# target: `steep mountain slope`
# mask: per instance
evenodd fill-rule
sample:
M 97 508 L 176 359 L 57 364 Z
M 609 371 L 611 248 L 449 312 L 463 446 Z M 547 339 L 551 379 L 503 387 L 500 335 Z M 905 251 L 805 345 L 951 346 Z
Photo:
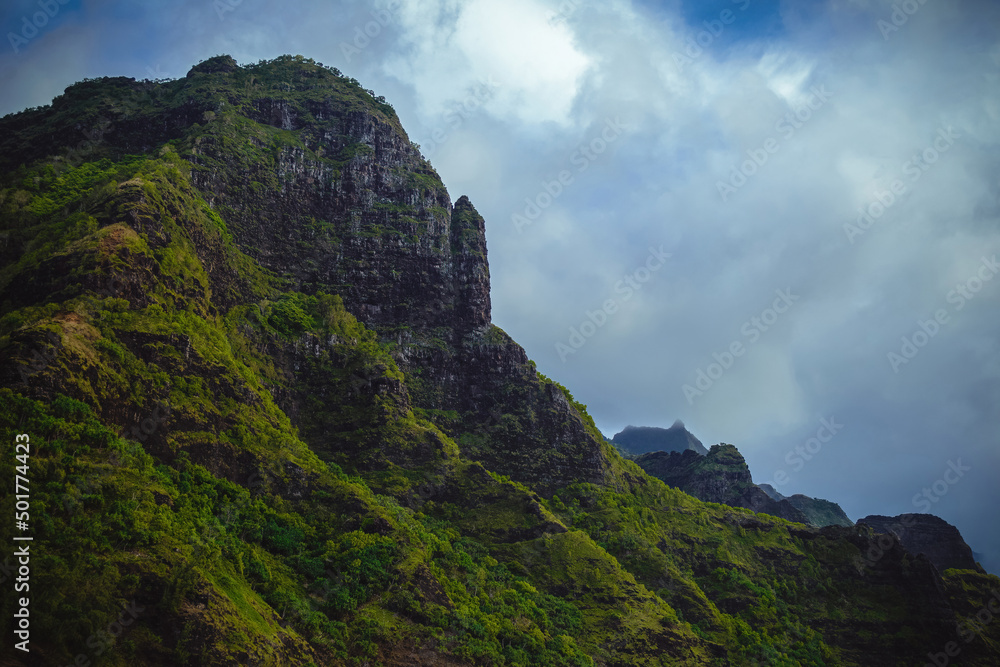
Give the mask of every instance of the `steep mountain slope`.
M 516 665 L 866 665 L 918 660 L 954 639 L 956 624 L 979 610 L 979 593 L 1000 580 L 968 570 L 944 572 L 865 527 L 814 529 L 694 499 L 621 458 L 566 389 L 537 373 L 522 349 L 491 323 L 484 221 L 465 197 L 453 203 L 434 171 L 409 141 L 391 107 L 352 80 L 305 58 L 288 56 L 244 67 L 220 55 L 175 81 L 92 80 L 76 84 L 49 105 L 0 119 L 0 421 L 6 443 L 23 433 L 30 438 L 30 654 L 4 646 L 7 664 Z M 968 664 L 994 664 L 1000 629 L 988 625 L 961 653 Z M 9 638 L 18 601 L 2 595 L 0 605 Z M 19 464 L 10 446 L 0 466 L 10 480 Z M 5 494 L 0 511 L 15 512 L 14 494 Z

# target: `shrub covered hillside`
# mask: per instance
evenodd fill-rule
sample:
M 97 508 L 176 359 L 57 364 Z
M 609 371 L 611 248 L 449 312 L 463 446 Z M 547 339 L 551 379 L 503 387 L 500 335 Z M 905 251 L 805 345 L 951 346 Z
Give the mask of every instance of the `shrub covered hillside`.
M 13 520 L 4 522 L 3 665 L 915 665 L 938 653 L 966 665 L 996 665 L 1000 659 L 1000 622 L 984 623 L 982 611 L 1000 580 L 971 570 L 938 570 L 862 527 L 813 528 L 747 510 L 694 500 L 620 457 L 567 389 L 537 373 L 521 348 L 491 322 L 484 222 L 466 197 L 454 203 L 387 103 L 340 73 L 304 58 L 288 56 L 243 67 L 220 55 L 174 81 L 86 80 L 43 107 L 0 118 L 0 426 L 3 432 L 3 516 L 16 513 L 15 474 L 30 480 L 30 591 L 30 653 L 13 647 L 18 600 Z M 31 456 L 16 459 L 16 435 L 28 435 Z

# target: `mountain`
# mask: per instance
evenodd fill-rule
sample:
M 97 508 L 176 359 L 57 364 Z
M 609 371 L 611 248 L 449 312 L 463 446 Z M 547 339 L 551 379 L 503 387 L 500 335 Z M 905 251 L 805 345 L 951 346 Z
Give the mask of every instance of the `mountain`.
M 757 486 L 768 495 L 774 501 L 788 500 L 789 504 L 802 512 L 809 524 L 817 526 L 835 525 L 850 526 L 854 524 L 843 511 L 838 504 L 825 500 L 812 498 L 801 494 L 797 494 L 787 497 L 776 491 L 770 484 L 762 483 Z
M 976 561 L 971 549 L 962 537 L 958 529 L 937 516 L 926 514 L 904 514 L 893 517 L 871 515 L 859 520 L 857 524 L 869 526 L 879 535 L 891 535 L 898 539 L 904 549 L 914 556 L 924 555 L 941 571 L 952 568 L 983 571 Z
M 942 571 L 893 542 L 869 559 L 883 541 L 869 528 L 831 526 L 821 529 L 692 498 L 622 458 L 567 389 L 537 372 L 524 350 L 491 322 L 485 223 L 468 197 L 452 198 L 386 101 L 335 69 L 296 55 L 242 66 L 219 55 L 170 82 L 101 77 L 74 84 L 49 105 L 0 118 L 0 427 L 12 453 L 0 462 L 3 476 L 27 486 L 26 499 L 3 495 L 0 510 L 24 513 L 16 545 L 29 551 L 24 597 L 0 596 L 5 632 L 30 653 L 4 642 L 3 665 L 728 665 L 860 665 L 914 662 L 941 651 L 1000 579 L 971 569 Z M 961 652 L 966 665 L 995 665 L 1000 627 L 990 626 Z M 5 581 L 20 567 L 10 555 L 0 569 Z
M 757 486 L 766 493 L 772 500 L 779 501 L 785 499 L 786 497 L 775 489 L 774 487 L 767 483 L 762 483 Z
M 728 444 L 715 445 L 703 456 L 693 450 L 645 453 L 635 458 L 635 462 L 650 475 L 701 500 L 747 509 L 818 527 L 833 525 L 850 526 L 855 525 L 837 504 L 799 494 L 787 498 L 767 484 L 757 485 L 753 483 L 751 474 L 745 460 L 736 447 Z
M 669 428 L 627 426 L 613 437 L 612 442 L 622 449 L 634 455 L 657 451 L 673 452 L 677 451 L 692 450 L 700 454 L 705 454 L 709 452 L 698 439 L 688 431 L 682 421 L 678 420 Z
M 786 499 L 788 503 L 803 513 L 809 524 L 820 527 L 831 525 L 850 526 L 855 525 L 838 504 L 824 499 L 817 499 L 801 494 L 794 494 Z
M 704 457 L 693 450 L 678 452 L 652 452 L 636 457 L 635 462 L 650 475 L 703 501 L 740 507 L 801 523 L 808 523 L 806 516 L 786 500 L 775 501 L 753 483 L 750 472 L 743 457 L 732 444 L 713 445 Z

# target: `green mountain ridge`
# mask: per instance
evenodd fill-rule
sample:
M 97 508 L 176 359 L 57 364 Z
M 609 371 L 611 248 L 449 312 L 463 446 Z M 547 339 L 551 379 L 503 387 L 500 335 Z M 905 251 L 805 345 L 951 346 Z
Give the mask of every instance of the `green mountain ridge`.
M 800 494 L 784 497 L 767 484 L 755 484 L 745 460 L 737 448 L 723 442 L 705 451 L 703 455 L 694 449 L 646 452 L 632 458 L 642 469 L 652 476 L 701 500 L 740 507 L 820 528 L 832 525 L 849 527 L 854 525 L 837 503 Z
M 567 389 L 538 373 L 522 348 L 491 322 L 485 222 L 466 197 L 453 201 L 435 171 L 411 143 L 391 106 L 342 73 L 297 55 L 244 66 L 220 55 L 196 66 L 182 79 L 154 82 L 112 78 L 81 81 L 47 106 L 0 118 L 0 421 L 5 435 L 4 476 L 11 481 L 22 464 L 30 481 L 30 653 L 4 642 L 1 665 L 890 665 L 919 663 L 959 641 L 962 665 L 993 665 L 1000 654 L 1000 624 L 973 623 L 1000 579 L 972 570 L 939 570 L 904 551 L 898 539 L 863 526 L 816 528 L 695 498 L 656 479 L 619 455 Z M 5 593 L 0 602 L 8 639 L 20 601 Z M 14 457 L 17 434 L 30 438 L 30 455 L 23 464 Z M 12 492 L 0 501 L 8 517 L 18 509 Z

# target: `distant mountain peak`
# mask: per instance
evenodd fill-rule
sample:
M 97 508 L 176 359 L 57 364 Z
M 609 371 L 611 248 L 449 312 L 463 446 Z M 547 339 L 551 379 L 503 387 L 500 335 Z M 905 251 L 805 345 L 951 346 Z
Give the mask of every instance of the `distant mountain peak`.
M 205 60 L 192 67 L 187 73 L 185 78 L 189 78 L 196 74 L 200 73 L 207 74 L 232 72 L 239 69 L 239 65 L 233 57 L 229 55 L 218 55 Z
M 775 489 L 773 486 L 767 483 L 762 483 L 757 485 L 762 490 L 770 497 L 775 501 L 779 501 L 785 499 L 786 497 Z
M 723 443 L 712 446 L 706 456 L 699 456 L 689 451 L 658 452 L 642 453 L 634 461 L 650 475 L 701 500 L 747 508 L 751 510 L 818 527 L 831 525 L 852 526 L 853 523 L 836 503 L 797 494 L 787 498 L 767 484 L 754 485 L 750 471 L 743 456 L 735 446 Z
M 705 456 L 708 451 L 701 442 L 687 430 L 683 422 L 678 419 L 669 428 L 629 425 L 611 439 L 613 443 L 630 453 L 635 455 L 657 451 L 680 452 L 687 450 L 691 450 Z

